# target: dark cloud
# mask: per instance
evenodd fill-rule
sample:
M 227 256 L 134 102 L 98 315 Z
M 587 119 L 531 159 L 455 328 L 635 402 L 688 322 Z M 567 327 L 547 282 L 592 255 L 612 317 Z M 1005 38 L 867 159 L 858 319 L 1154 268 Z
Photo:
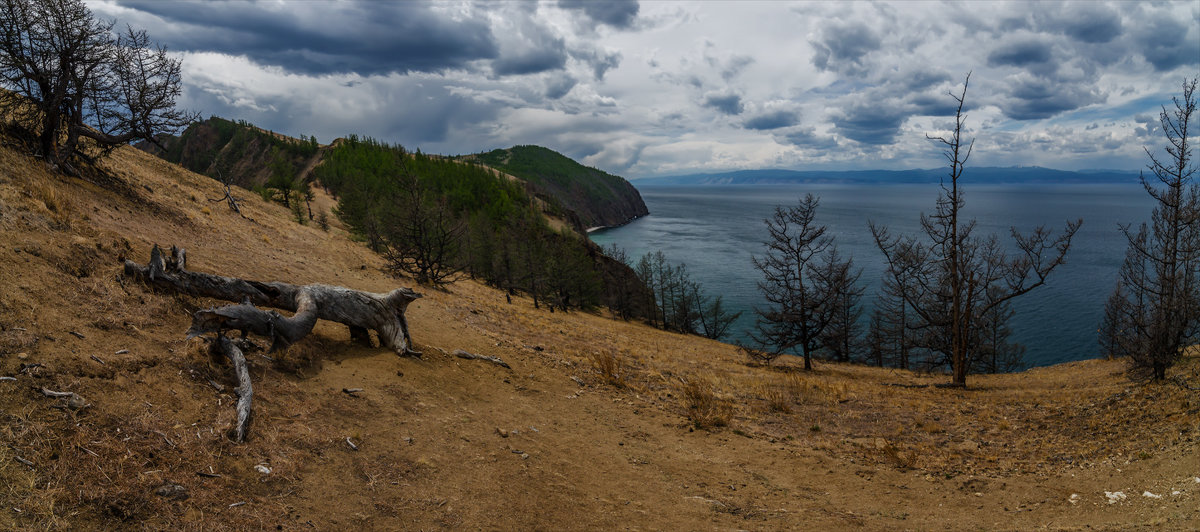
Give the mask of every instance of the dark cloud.
M 1081 83 L 1067 83 L 1062 81 L 1036 77 L 1023 77 L 1009 84 L 1008 91 L 999 104 L 1001 111 L 1010 118 L 1018 120 L 1026 120 L 1050 118 L 1061 113 L 1103 101 L 1102 96 L 1089 86 Z
M 1121 34 L 1122 28 L 1120 16 L 1107 6 L 1097 3 L 1090 2 L 1082 4 L 1077 4 L 1063 12 L 1062 29 L 1065 34 L 1079 41 L 1087 43 L 1106 43 L 1111 41 Z
M 593 22 L 603 24 L 620 29 L 627 29 L 633 26 L 640 8 L 638 0 L 560 0 L 558 4 L 562 8 L 582 13 Z
M 758 115 L 748 119 L 744 124 L 744 128 L 756 130 L 771 130 L 789 127 L 795 125 L 799 119 L 798 115 L 794 112 L 786 110 L 779 110 Z
M 576 59 L 584 62 L 592 67 L 594 78 L 598 81 L 602 80 L 607 72 L 619 66 L 623 58 L 619 52 L 607 52 L 588 47 L 579 47 L 570 51 L 570 55 Z
M 174 50 L 221 53 L 246 56 L 260 64 L 277 66 L 291 72 L 312 75 L 354 73 L 366 76 L 394 73 L 433 72 L 465 68 L 473 61 L 498 57 L 498 47 L 487 20 L 480 16 L 449 18 L 435 13 L 429 4 L 413 2 L 355 2 L 272 5 L 237 2 L 212 2 L 201 7 L 189 2 L 132 1 L 121 4 L 143 13 L 124 17 L 124 21 L 136 25 L 141 21 L 159 26 L 164 22 L 174 27 L 166 31 L 155 30 L 152 37 Z
M 1135 40 L 1140 47 L 1142 56 L 1159 71 L 1166 71 L 1182 65 L 1200 63 L 1200 40 L 1194 37 L 1196 32 L 1190 32 L 1184 22 L 1164 16 L 1157 16 L 1150 20 L 1143 21 L 1135 33 Z
M 836 141 L 833 137 L 820 135 L 816 132 L 814 127 L 793 130 L 777 138 L 783 142 L 802 148 L 816 150 L 827 150 L 839 147 Z
M 837 132 L 841 135 L 863 144 L 876 145 L 884 145 L 893 143 L 902 125 L 909 115 L 905 112 L 899 106 L 880 101 L 872 101 L 867 103 L 857 103 L 832 114 L 831 119 Z
M 532 5 L 518 7 L 512 15 L 513 27 L 507 29 L 505 37 L 501 43 L 501 55 L 492 62 L 493 73 L 499 76 L 532 74 L 565 68 L 568 55 L 564 39 L 547 26 L 539 23 L 534 18 L 536 14 L 536 6 Z
M 958 104 L 956 100 L 944 93 L 936 94 L 923 93 L 912 96 L 908 103 L 913 115 L 930 116 L 945 116 L 956 114 Z M 975 98 L 968 98 L 964 105 L 964 110 L 968 110 L 974 107 L 973 102 Z
M 731 93 L 711 93 L 706 95 L 703 102 L 703 106 L 715 109 L 727 115 L 736 115 L 741 113 L 744 108 L 743 104 L 739 95 Z
M 552 100 L 556 100 L 561 98 L 567 94 L 577 83 L 577 79 L 565 74 L 554 76 L 547 80 L 545 93 L 545 97 Z
M 1024 40 L 1001 44 L 988 55 L 988 65 L 993 66 L 1010 66 L 1023 67 L 1033 64 L 1048 63 L 1052 58 L 1052 52 L 1048 43 L 1040 40 Z
M 860 22 L 846 25 L 835 24 L 826 28 L 820 40 L 811 43 L 815 49 L 812 61 L 819 69 L 831 71 L 856 70 L 861 67 L 863 58 L 869 53 L 880 49 L 882 42 L 880 37 L 868 26 Z
M 532 74 L 561 69 L 565 66 L 567 56 L 562 46 L 562 40 L 557 41 L 558 46 L 542 46 L 529 48 L 520 52 L 510 54 L 506 54 L 502 57 L 493 61 L 492 66 L 493 72 L 498 76 Z
M 249 107 L 234 87 L 184 85 L 185 101 L 180 103 L 188 108 L 204 109 L 205 114 L 245 120 L 265 128 L 291 135 L 317 135 L 323 143 L 353 133 L 400 143 L 411 148 L 446 141 L 453 130 L 478 129 L 479 125 L 494 123 L 503 105 L 495 102 L 480 101 L 454 92 L 450 86 L 439 83 L 425 83 L 375 88 L 370 107 L 333 111 L 321 103 L 324 98 L 309 94 L 284 94 L 273 96 L 256 95 Z
M 921 90 L 936 85 L 947 82 L 951 80 L 951 76 L 943 70 L 930 69 L 918 69 L 910 72 L 901 79 L 901 83 L 906 91 L 914 91 Z
M 1162 134 L 1161 123 L 1158 116 L 1146 114 L 1135 117 L 1134 133 L 1137 138 L 1143 139 L 1156 138 Z

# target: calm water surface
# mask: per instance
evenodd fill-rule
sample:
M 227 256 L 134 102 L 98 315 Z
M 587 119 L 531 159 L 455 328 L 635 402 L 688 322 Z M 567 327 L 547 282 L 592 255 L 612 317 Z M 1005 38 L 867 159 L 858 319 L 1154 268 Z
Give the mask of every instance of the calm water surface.
M 680 186 L 637 186 L 652 214 L 622 227 L 592 232 L 591 239 L 604 246 L 614 243 L 626 249 L 633 261 L 648 251 L 662 250 L 673 263 L 685 263 L 692 275 L 710 294 L 721 294 L 732 309 L 746 311 L 734 327 L 733 340 L 741 339 L 753 326 L 753 308 L 764 304 L 755 284 L 760 276 L 751 263 L 751 255 L 761 254 L 766 233 L 764 222 L 777 204 L 793 205 L 807 192 L 821 197 L 817 222 L 828 226 L 842 254 L 852 255 L 856 265 L 864 270 L 861 281 L 866 287 L 864 325 L 883 271 L 882 258 L 867 227 L 868 219 L 888 226 L 894 234 L 917 234 L 920 213 L 932 211 L 938 192 L 938 185 L 816 185 Z M 1001 185 L 966 187 L 963 215 L 977 219 L 976 235 L 997 234 L 1003 242 L 1011 243 L 1010 226 L 1026 233 L 1039 224 L 1060 232 L 1067 220 L 1085 219 L 1067 256 L 1067 262 L 1052 274 L 1047 284 L 1014 301 L 1013 340 L 1027 346 L 1026 365 L 1039 366 L 1096 357 L 1098 352 L 1096 330 L 1103 313 L 1103 305 L 1113 287 L 1126 245 L 1117 225 L 1147 221 L 1153 204 L 1139 185 L 1072 185 Z

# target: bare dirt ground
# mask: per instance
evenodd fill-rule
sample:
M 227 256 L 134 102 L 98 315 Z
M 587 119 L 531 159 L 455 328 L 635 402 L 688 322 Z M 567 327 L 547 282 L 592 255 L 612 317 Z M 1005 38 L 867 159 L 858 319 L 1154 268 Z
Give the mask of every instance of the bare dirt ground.
M 251 354 L 255 414 L 248 443 L 234 444 L 225 435 L 235 419 L 229 369 L 208 359 L 199 340 L 184 341 L 190 312 L 215 302 L 157 292 L 120 276 L 120 258 L 146 262 L 152 244 L 185 246 L 191 269 L 260 280 L 336 284 L 380 293 L 412 282 L 381 274 L 381 260 L 335 225 L 329 232 L 292 222 L 287 211 L 244 192 L 246 220 L 217 202 L 218 184 L 134 150 L 120 150 L 106 163 L 109 177 L 84 180 L 53 175 L 5 142 L 0 148 L 0 377 L 0 416 L 0 529 L 553 530 L 953 530 L 1105 529 L 1192 530 L 1200 528 L 1200 395 L 1177 384 L 1143 385 L 1129 382 L 1119 361 L 1085 361 L 1005 375 L 971 377 L 967 390 L 938 387 L 947 376 L 822 363 L 810 374 L 787 364 L 770 368 L 750 366 L 732 346 L 585 313 L 549 313 L 520 298 L 509 306 L 501 293 L 465 280 L 443 291 L 425 288 L 408 313 L 420 360 L 352 344 L 344 327 L 321 322 L 314 335 L 273 358 Z M 1200 387 L 1200 360 L 1194 355 L 1170 374 Z M 91 406 L 74 409 L 40 389 L 76 392 Z M 450 355 L 456 349 L 500 357 L 513 369 Z

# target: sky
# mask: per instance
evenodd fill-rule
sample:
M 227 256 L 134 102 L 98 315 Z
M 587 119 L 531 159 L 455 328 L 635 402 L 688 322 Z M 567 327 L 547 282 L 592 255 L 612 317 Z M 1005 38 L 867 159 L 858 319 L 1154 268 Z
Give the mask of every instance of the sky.
M 1186 80 L 1200 76 L 1200 1 L 1168 2 L 771 2 L 559 1 L 543 2 L 217 1 L 203 2 L 88 0 L 94 15 L 143 30 L 182 61 L 184 91 L 179 106 L 206 116 L 242 119 L 283 134 L 316 136 L 322 144 L 353 133 L 431 153 L 466 154 L 530 143 L 551 148 L 590 166 L 630 178 L 768 168 L 811 170 L 932 168 L 944 165 L 939 145 L 925 138 L 947 134 L 953 126 L 954 100 L 968 74 L 966 133 L 976 141 L 970 164 L 982 166 L 1042 166 L 1061 169 L 1139 169 L 1148 162 L 1144 149 L 1159 150 L 1166 144 L 1157 117 Z

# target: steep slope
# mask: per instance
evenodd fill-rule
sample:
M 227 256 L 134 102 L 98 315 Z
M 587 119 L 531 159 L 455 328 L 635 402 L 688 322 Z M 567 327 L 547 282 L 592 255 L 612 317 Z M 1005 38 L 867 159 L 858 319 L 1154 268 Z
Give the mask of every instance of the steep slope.
M 166 151 L 151 143 L 142 141 L 137 147 L 190 170 L 215 178 L 223 177 L 231 179 L 233 184 L 247 188 L 261 186 L 269 180 L 274 166 L 282 159 L 291 169 L 307 174 L 320 161 L 321 150 L 315 139 L 297 139 L 263 130 L 245 122 L 233 122 L 216 116 L 190 126 L 178 136 L 163 136 L 158 139 Z
M 638 217 L 645 216 L 648 211 L 638 191 L 626 180 L 594 168 L 584 166 L 552 150 L 538 146 L 523 145 L 464 157 L 510 174 L 531 184 L 539 195 L 577 215 L 579 224 L 585 227 L 614 226 L 622 225 Z
M 1200 521 L 1200 399 L 1179 385 L 1131 386 L 1117 362 L 1098 360 L 972 380 L 972 390 L 939 389 L 946 377 L 823 363 L 815 373 L 747 366 L 731 346 L 590 314 L 537 311 L 525 297 L 506 304 L 504 294 L 467 280 L 426 294 L 407 311 L 422 360 L 351 343 L 346 329 L 321 322 L 313 335 L 282 354 L 251 354 L 256 413 L 249 442 L 235 445 L 223 435 L 234 419 L 228 369 L 207 359 L 200 344 L 183 340 L 190 312 L 213 301 L 156 292 L 120 277 L 119 258 L 144 260 L 152 243 L 186 245 L 191 269 L 253 279 L 336 284 L 379 293 L 411 282 L 381 273 L 382 260 L 342 232 L 296 225 L 284 208 L 250 197 L 244 203 L 251 222 L 206 199 L 219 195 L 216 182 L 132 149 L 121 149 L 103 164 L 109 172 L 82 181 L 49 174 L 41 163 L 0 143 L 0 377 L 0 450 L 0 530 L 128 530 L 669 529 L 834 530 L 1086 528 L 1192 530 Z M 92 406 L 72 411 L 40 389 L 77 392 Z M 511 370 L 446 354 L 456 349 L 501 357 Z M 1200 383 L 1200 363 L 1191 358 L 1172 375 Z M 155 491 L 165 483 L 181 485 L 188 496 L 163 497 Z M 606 355 L 622 363 L 610 379 L 597 370 Z M 1111 505 L 1105 491 L 1128 496 Z M 696 427 L 702 416 L 723 426 Z M 705 417 L 698 399 L 715 406 Z

